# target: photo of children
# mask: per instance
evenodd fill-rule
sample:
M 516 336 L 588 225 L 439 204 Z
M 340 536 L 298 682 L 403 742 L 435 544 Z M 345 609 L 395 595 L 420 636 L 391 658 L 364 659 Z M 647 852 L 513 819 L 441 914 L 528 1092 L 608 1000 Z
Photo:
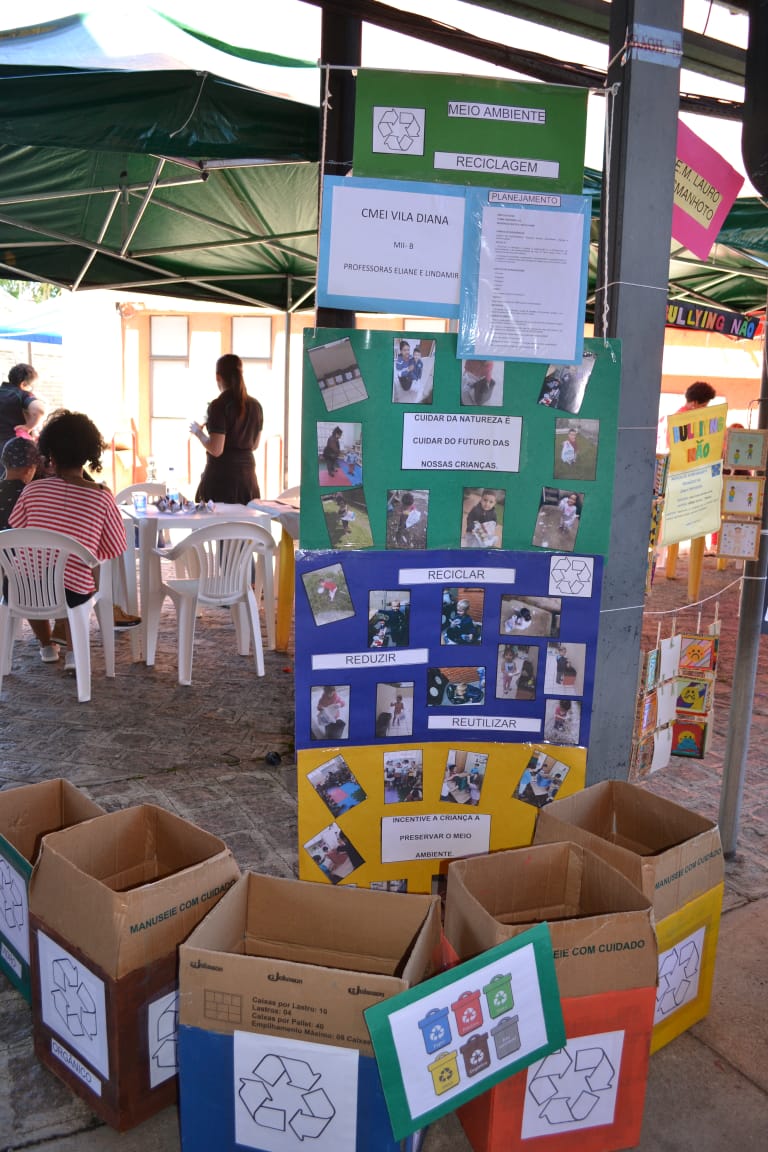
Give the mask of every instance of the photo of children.
M 475 806 L 479 803 L 489 755 L 463 750 L 449 750 L 441 789 L 440 801 Z
M 376 738 L 398 738 L 412 735 L 413 725 L 413 681 L 403 683 L 381 683 L 377 685 L 375 733 Z
M 485 701 L 485 685 L 486 671 L 484 667 L 472 666 L 468 667 L 432 667 L 427 670 L 427 706 L 482 705 Z
M 540 636 L 550 638 L 559 636 L 562 603 L 560 597 L 535 597 L 510 595 L 506 594 L 501 596 L 500 620 L 499 631 L 506 635 L 516 635 L 524 632 L 531 636 Z
M 376 590 L 369 593 L 368 648 L 403 648 L 409 645 L 410 592 Z
M 348 722 L 350 689 L 348 685 L 337 686 L 333 685 L 313 686 L 311 690 L 311 720 L 310 727 L 312 740 L 340 740 L 348 738 Z
M 490 406 L 497 407 L 503 404 L 504 361 L 464 360 L 462 366 L 460 399 L 462 406 Z
M 480 644 L 482 640 L 482 619 L 484 599 L 484 592 L 481 588 L 444 588 L 442 597 L 440 638 L 443 645 L 470 644 Z
M 341 564 L 334 564 L 302 575 L 302 580 L 314 619 L 315 624 L 319 626 L 344 620 L 354 615 L 354 610 L 347 582 Z
M 365 862 L 363 858 L 335 822 L 329 825 L 303 845 L 305 851 L 309 854 L 328 881 L 335 885 L 350 875 Z
M 534 750 L 513 794 L 513 798 L 540 808 L 552 802 L 556 797 L 569 772 L 569 767 L 548 755 L 541 749 Z
M 556 479 L 565 480 L 595 480 L 596 476 L 599 424 L 598 420 L 577 420 L 557 419 L 555 423 L 554 462 L 553 474 Z
M 386 527 L 386 549 L 425 549 L 427 545 L 427 534 L 429 495 L 429 490 L 409 490 L 398 489 L 388 491 Z
M 595 358 L 592 353 L 585 353 L 580 365 L 550 365 L 547 370 L 538 400 L 540 404 L 576 414 L 581 408 L 588 381 L 594 366 Z
M 321 487 L 336 487 L 359 486 L 362 482 L 362 425 L 358 423 L 342 424 L 335 424 L 331 422 L 317 422 L 317 432 L 319 481 Z
M 533 700 L 536 695 L 536 684 L 539 651 L 537 646 L 530 645 L 507 644 L 498 646 L 496 689 L 496 697 L 502 699 Z
M 583 696 L 586 653 L 586 645 L 579 643 L 547 644 L 544 685 L 544 692 L 549 694 Z
M 366 800 L 366 794 L 354 776 L 342 756 L 336 756 L 308 774 L 307 778 L 321 799 L 329 809 L 334 819 Z
M 368 395 L 356 357 L 348 337 L 343 338 L 308 350 L 308 356 L 320 389 L 326 409 L 330 412 L 366 399 Z
M 424 405 L 432 404 L 436 345 L 433 339 L 422 339 L 414 341 L 404 338 L 394 338 L 393 403 Z
M 395 879 L 393 880 L 371 881 L 369 885 L 371 889 L 390 892 L 407 893 L 408 889 L 408 884 L 407 879 Z
M 484 488 L 465 488 L 463 492 L 461 548 L 501 548 L 505 494 L 503 490 Z
M 574 745 L 578 744 L 580 725 L 580 702 L 569 699 L 560 699 L 556 700 L 547 700 L 545 708 L 544 739 L 552 743 Z
M 422 749 L 384 753 L 384 804 L 423 801 L 423 772 Z
M 534 546 L 557 551 L 569 552 L 574 550 L 584 501 L 584 494 L 546 487 L 542 491 L 542 495 L 532 542 Z
M 320 496 L 331 546 L 333 548 L 366 548 L 372 546 L 373 540 L 363 487 L 355 487 Z

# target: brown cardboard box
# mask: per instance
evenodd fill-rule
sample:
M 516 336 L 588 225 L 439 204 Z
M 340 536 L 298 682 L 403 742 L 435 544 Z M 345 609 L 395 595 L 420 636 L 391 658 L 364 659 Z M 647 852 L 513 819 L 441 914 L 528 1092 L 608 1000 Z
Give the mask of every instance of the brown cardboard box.
M 103 814 L 103 809 L 66 780 L 57 779 L 18 787 L 0 792 L 0 968 L 26 999 L 31 1002 L 28 885 L 33 865 L 37 858 L 43 836 Z
M 78 1093 L 101 1118 L 120 1131 L 133 1126 L 177 1099 L 177 946 L 237 879 L 240 872 L 231 852 L 220 839 L 159 807 L 144 805 L 107 815 L 46 837 L 30 883 L 30 919 L 32 934 L 33 1027 L 36 1052 L 41 1061 Z
M 393 1138 L 364 1015 L 365 1008 L 420 982 L 436 970 L 440 948 L 439 898 L 415 894 L 392 894 L 368 889 L 341 888 L 246 873 L 180 948 L 180 1108 L 183 1152 L 227 1152 L 243 1145 L 257 1149 L 266 1140 L 277 1113 L 300 1137 L 325 1133 L 324 1139 L 363 1150 L 400 1150 Z M 292 1097 L 293 1086 L 313 1089 Z M 346 1143 L 355 1124 L 357 1143 Z
M 651 905 L 638 888 L 594 854 L 575 844 L 563 842 L 496 853 L 449 864 L 445 930 L 449 945 L 462 961 L 521 932 L 533 924 L 548 920 L 566 1031 L 566 1046 L 458 1109 L 459 1118 L 475 1152 L 522 1152 L 533 1143 L 544 1152 L 573 1149 L 582 1152 L 609 1152 L 634 1146 L 640 1138 L 654 1008 L 657 959 Z
M 643 890 L 653 905 L 657 922 L 722 882 L 724 873 L 720 837 L 716 823 L 632 784 L 614 780 L 596 784 L 570 797 L 557 801 L 539 811 L 533 843 L 549 843 L 560 840 L 575 841 L 595 852 L 621 871 Z
M 607 781 L 593 786 L 576 795 L 555 802 L 539 812 L 534 835 L 535 844 L 568 839 L 584 845 L 629 877 L 651 900 L 654 910 L 659 959 L 658 989 L 651 1051 L 655 1051 L 707 1015 L 711 998 L 724 880 L 724 866 L 718 828 L 712 821 L 634 785 L 619 781 Z

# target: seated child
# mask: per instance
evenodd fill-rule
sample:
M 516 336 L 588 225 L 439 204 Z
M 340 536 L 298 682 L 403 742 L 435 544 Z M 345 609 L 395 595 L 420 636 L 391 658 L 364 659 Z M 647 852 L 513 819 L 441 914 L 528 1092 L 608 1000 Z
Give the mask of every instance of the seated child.
M 480 500 L 468 511 L 466 521 L 466 534 L 475 538 L 481 546 L 490 547 L 497 547 L 499 543 L 499 530 L 496 507 L 497 496 L 495 491 L 491 489 L 484 489 L 481 494 Z

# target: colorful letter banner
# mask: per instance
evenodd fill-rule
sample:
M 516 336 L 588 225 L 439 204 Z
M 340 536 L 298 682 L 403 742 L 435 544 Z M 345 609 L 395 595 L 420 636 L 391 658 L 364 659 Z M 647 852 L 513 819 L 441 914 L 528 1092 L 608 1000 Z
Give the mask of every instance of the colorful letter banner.
M 366 330 L 306 329 L 302 419 L 302 489 L 300 538 L 305 549 L 404 549 L 489 548 L 606 554 L 609 542 L 620 378 L 620 346 L 617 341 L 585 340 L 583 357 L 572 365 L 513 363 L 484 358 L 457 359 L 457 335 Z
M 721 462 L 723 457 L 727 411 L 727 405 L 721 403 L 679 412 L 669 416 L 667 422 L 667 430 L 670 459 L 670 473 L 678 473 Z
M 317 289 L 319 305 L 360 311 L 387 312 L 454 318 L 459 315 L 459 286 L 464 233 L 465 189 L 443 185 L 352 178 L 325 177 Z
M 300 553 L 297 560 L 296 634 L 303 638 L 296 655 L 296 748 L 328 745 L 443 740 L 448 733 L 468 739 L 528 742 L 542 739 L 561 745 L 588 745 L 603 561 L 598 557 L 483 550 L 464 559 L 457 551 L 399 553 L 333 552 Z
M 357 75 L 353 168 L 355 175 L 517 188 L 580 194 L 582 190 L 586 128 L 587 92 L 581 88 L 463 76 L 363 69 Z
M 541 923 L 478 956 L 365 1011 L 395 1138 L 400 1140 L 561 1047 L 566 1040 L 548 925 Z
M 679 301 L 667 300 L 666 327 L 684 328 L 696 331 L 710 331 L 743 339 L 753 339 L 762 332 L 762 317 L 748 315 L 690 304 Z
M 461 303 L 458 348 L 459 356 L 489 356 L 497 359 L 569 364 L 582 360 L 583 328 L 587 282 L 591 204 L 588 197 L 541 195 L 483 189 L 468 190 L 461 283 Z
M 727 161 L 682 122 L 678 121 L 678 130 L 672 224 L 672 236 L 702 260 L 707 258 L 725 219 L 744 181 L 744 177 L 729 165 Z

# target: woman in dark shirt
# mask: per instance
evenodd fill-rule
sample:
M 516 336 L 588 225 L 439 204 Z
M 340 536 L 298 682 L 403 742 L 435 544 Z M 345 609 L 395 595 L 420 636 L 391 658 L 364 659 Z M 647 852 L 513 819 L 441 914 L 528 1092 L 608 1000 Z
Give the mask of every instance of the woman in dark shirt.
M 209 404 L 205 426 L 191 422 L 190 430 L 207 451 L 206 463 L 196 494 L 196 500 L 245 504 L 260 496 L 253 454 L 258 445 L 263 425 L 263 411 L 259 402 L 247 394 L 243 377 L 242 362 L 238 356 L 228 354 L 219 358 L 216 364 L 216 380 L 220 395 Z

